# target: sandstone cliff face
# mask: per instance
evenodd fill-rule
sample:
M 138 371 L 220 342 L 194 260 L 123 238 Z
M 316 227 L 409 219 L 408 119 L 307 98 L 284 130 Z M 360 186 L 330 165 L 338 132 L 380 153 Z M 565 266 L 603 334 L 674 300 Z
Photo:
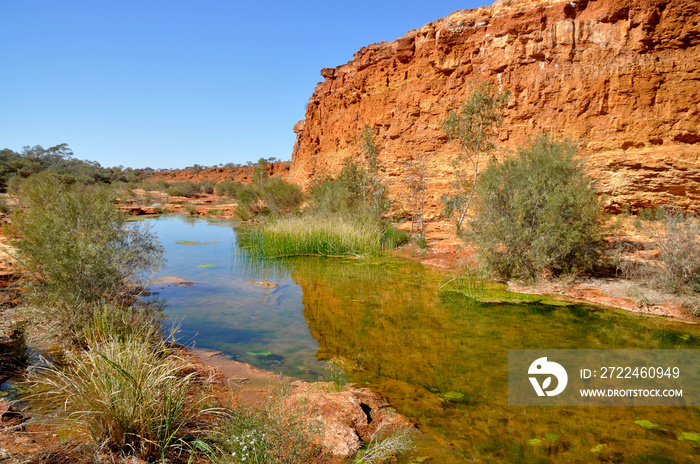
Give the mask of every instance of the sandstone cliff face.
M 427 217 L 440 212 L 440 199 L 452 177 L 450 161 L 458 150 L 457 142 L 448 142 L 439 126 L 451 109 L 457 107 L 467 95 L 470 81 L 485 80 L 513 92 L 499 134 L 502 147 L 511 150 L 531 136 L 544 131 L 580 141 L 581 153 L 589 156 L 588 170 L 597 180 L 609 211 L 667 204 L 700 209 L 700 3 L 696 0 L 499 0 L 491 6 L 457 12 L 412 31 L 396 41 L 371 45 L 360 50 L 348 64 L 320 71 L 325 80 L 317 85 L 304 117 L 294 128 L 297 134 L 290 179 L 307 187 L 314 175 L 338 173 L 346 156 L 359 157 L 358 135 L 365 122 L 379 130 L 382 168 L 398 201 L 407 209 L 406 183 L 409 163 L 422 159 L 428 173 Z
M 224 167 L 200 169 L 201 170 L 189 169 L 183 169 L 170 171 L 150 173 L 144 180 L 153 181 L 163 180 L 167 182 L 199 182 L 207 180 L 213 181 L 217 183 L 224 181 L 233 181 L 247 184 L 252 183 L 253 167 L 247 166 L 242 166 L 237 168 L 224 168 Z M 290 166 L 290 162 L 276 162 L 267 164 L 268 176 L 278 176 L 284 179 L 288 177 Z

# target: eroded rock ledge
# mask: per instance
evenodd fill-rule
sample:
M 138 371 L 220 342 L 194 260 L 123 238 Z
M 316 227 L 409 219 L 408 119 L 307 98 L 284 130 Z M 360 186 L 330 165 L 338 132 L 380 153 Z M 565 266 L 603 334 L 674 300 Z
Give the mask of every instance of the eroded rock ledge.
M 532 135 L 545 131 L 580 141 L 581 152 L 589 157 L 589 171 L 598 181 L 598 189 L 607 196 L 606 207 L 613 211 L 668 204 L 690 209 L 700 208 L 700 3 L 695 0 L 497 0 L 492 6 L 459 11 L 408 33 L 398 40 L 365 46 L 347 64 L 321 70 L 324 81 L 319 83 L 310 99 L 304 120 L 297 123 L 291 180 L 307 186 L 315 174 L 339 172 L 346 156 L 358 156 L 357 136 L 365 122 L 377 128 L 382 148 L 381 163 L 397 199 L 405 198 L 407 164 L 422 156 L 428 172 L 427 216 L 433 216 L 441 210 L 439 200 L 451 179 L 450 160 L 458 150 L 456 143 L 448 143 L 439 124 L 467 95 L 469 81 L 486 79 L 513 92 L 499 136 L 504 147 L 512 149 Z

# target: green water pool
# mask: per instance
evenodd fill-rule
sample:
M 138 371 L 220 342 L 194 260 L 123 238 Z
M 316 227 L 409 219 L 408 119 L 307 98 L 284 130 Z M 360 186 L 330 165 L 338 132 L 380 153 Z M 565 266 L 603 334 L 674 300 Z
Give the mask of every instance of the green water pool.
M 398 411 L 416 422 L 424 434 L 418 439 L 418 449 L 401 462 L 464 463 L 468 462 L 521 463 L 597 462 L 650 463 L 700 462 L 700 443 L 692 439 L 700 432 L 700 407 L 508 407 L 507 396 L 507 349 L 536 348 L 651 348 L 700 349 L 700 328 L 694 325 L 587 306 L 507 302 L 513 297 L 504 293 L 500 303 L 479 303 L 458 294 L 438 291 L 447 278 L 416 263 L 394 259 L 370 260 L 311 258 L 251 264 L 238 250 L 236 233 L 231 224 L 164 216 L 150 221 L 167 251 L 167 265 L 156 277 L 174 276 L 195 283 L 191 286 L 165 286 L 152 288 L 168 301 L 167 317 L 180 325 L 180 341 L 222 351 L 239 361 L 308 380 L 327 379 L 329 359 L 344 369 L 350 382 L 369 387 L 383 395 Z M 657 430 L 641 426 L 648 422 L 660 425 Z

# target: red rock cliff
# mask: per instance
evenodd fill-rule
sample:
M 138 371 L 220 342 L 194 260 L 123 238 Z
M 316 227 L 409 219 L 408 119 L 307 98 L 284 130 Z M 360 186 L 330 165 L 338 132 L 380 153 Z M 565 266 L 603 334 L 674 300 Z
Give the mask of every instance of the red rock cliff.
M 339 172 L 345 156 L 359 156 L 358 135 L 365 122 L 379 129 L 382 167 L 398 200 L 405 199 L 406 163 L 422 156 L 428 171 L 427 216 L 439 213 L 440 199 L 452 177 L 450 161 L 457 151 L 457 142 L 448 143 L 439 126 L 449 112 L 465 99 L 470 81 L 487 80 L 513 92 L 499 134 L 503 146 L 512 149 L 532 135 L 545 131 L 580 141 L 581 152 L 589 156 L 588 167 L 611 210 L 667 204 L 700 209 L 700 2 L 696 0 L 499 0 L 491 6 L 457 12 L 412 31 L 395 41 L 375 44 L 361 49 L 348 64 L 320 71 L 325 80 L 319 83 L 310 99 L 305 116 L 294 128 L 297 138 L 293 154 L 292 180 L 307 186 L 315 174 Z

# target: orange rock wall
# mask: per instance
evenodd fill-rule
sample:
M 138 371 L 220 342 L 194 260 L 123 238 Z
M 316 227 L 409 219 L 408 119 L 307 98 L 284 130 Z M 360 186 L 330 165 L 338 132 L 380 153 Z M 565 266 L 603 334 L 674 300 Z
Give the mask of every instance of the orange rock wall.
M 207 180 L 215 181 L 216 183 L 224 181 L 231 181 L 240 182 L 246 184 L 251 183 L 254 167 L 242 166 L 237 168 L 226 168 L 222 167 L 201 169 L 197 170 L 193 169 L 184 169 L 160 172 L 154 172 L 144 176 L 142 180 L 149 181 L 154 181 L 163 180 L 167 182 L 199 182 Z M 290 169 L 290 162 L 276 162 L 267 164 L 268 176 L 278 176 L 287 179 Z
M 452 176 L 450 161 L 458 150 L 457 142 L 448 142 L 439 125 L 466 97 L 471 80 L 488 80 L 512 93 L 499 134 L 503 154 L 542 130 L 580 141 L 580 152 L 589 157 L 588 167 L 610 211 L 667 204 L 690 208 L 700 208 L 700 3 L 696 0 L 500 0 L 488 7 L 459 11 L 412 31 L 397 40 L 363 47 L 348 64 L 321 70 L 324 81 L 319 83 L 309 101 L 305 118 L 294 126 L 297 136 L 289 179 L 307 187 L 315 175 L 338 173 L 346 156 L 359 157 L 358 134 L 365 123 L 375 126 L 382 149 L 380 158 L 383 171 L 399 204 L 408 209 L 406 190 L 407 165 L 422 158 L 428 173 L 426 212 L 429 217 L 440 213 L 440 197 L 446 192 Z

